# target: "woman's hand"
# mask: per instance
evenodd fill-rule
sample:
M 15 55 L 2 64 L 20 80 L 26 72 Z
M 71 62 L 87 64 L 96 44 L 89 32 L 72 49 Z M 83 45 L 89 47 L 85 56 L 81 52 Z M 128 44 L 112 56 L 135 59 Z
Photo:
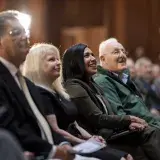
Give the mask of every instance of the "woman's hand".
M 23 153 L 26 160 L 32 160 L 34 157 L 34 153 L 26 151 L 24 152 Z
M 129 154 L 125 157 L 127 158 L 122 157 L 120 160 L 134 160 L 132 156 Z
M 136 123 L 138 123 L 144 125 L 146 128 L 148 125 L 148 123 L 144 120 L 138 117 L 132 116 L 130 116 L 130 118 L 131 122 Z
M 129 129 L 133 131 L 142 131 L 147 127 L 145 125 L 133 122 L 129 125 Z

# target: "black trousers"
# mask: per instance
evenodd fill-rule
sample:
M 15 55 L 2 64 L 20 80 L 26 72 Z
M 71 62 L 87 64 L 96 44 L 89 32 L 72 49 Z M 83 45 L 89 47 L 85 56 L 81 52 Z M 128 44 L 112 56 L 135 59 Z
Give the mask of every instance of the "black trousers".
M 16 141 L 7 131 L 1 130 L 0 131 L 0 160 L 24 160 L 23 152 L 22 151 L 19 146 L 19 145 Z
M 123 150 L 127 152 L 131 153 L 135 160 L 160 160 L 160 130 L 152 127 L 149 127 L 144 130 L 145 131 L 139 132 L 137 132 L 133 134 L 129 134 L 118 138 L 114 140 L 109 141 L 110 146 L 114 148 Z
M 92 153 L 86 154 L 79 154 L 86 157 L 91 157 L 98 158 L 102 160 L 119 160 L 123 157 L 125 157 L 129 154 L 127 153 L 126 152 L 115 149 L 108 147 L 106 147 L 98 151 Z

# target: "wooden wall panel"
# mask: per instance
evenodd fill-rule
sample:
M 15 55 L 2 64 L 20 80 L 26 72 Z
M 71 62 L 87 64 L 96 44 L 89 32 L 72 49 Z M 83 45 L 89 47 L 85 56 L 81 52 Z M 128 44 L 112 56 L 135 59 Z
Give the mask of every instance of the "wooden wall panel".
M 65 8 L 64 13 L 65 11 L 64 25 L 67 26 L 80 26 L 97 25 L 102 25 L 103 23 L 103 10 L 104 0 L 98 0 L 100 1 L 94 0 L 66 0 L 65 3 Z
M 29 11 L 33 16 L 32 34 L 33 36 L 32 38 L 34 42 L 41 41 L 51 42 L 58 47 L 63 46 L 61 38 L 61 32 L 63 28 L 76 27 L 91 27 L 102 26 L 108 31 L 102 36 L 106 39 L 109 37 L 114 37 L 118 38 L 123 45 L 129 50 L 132 56 L 134 56 L 135 50 L 138 46 L 143 46 L 146 51 L 146 55 L 156 61 L 160 52 L 160 12 L 160 0 L 0 0 L 5 2 L 5 9 L 16 9 Z M 74 42 L 75 40 L 75 36 L 67 36 L 65 41 Z M 97 39 L 93 37 L 89 43 L 93 44 L 97 44 L 96 40 Z M 77 34 L 79 38 L 80 38 L 80 30 Z M 89 35 L 89 32 L 85 33 Z M 87 36 L 89 37 L 93 35 Z M 66 44 L 69 42 L 65 42 Z
M 107 29 L 105 27 L 101 26 L 96 26 L 94 27 L 86 27 L 88 28 L 80 27 L 74 27 L 64 28 L 61 33 L 61 44 L 62 44 L 61 48 L 62 52 L 69 47 L 77 43 L 84 43 L 88 45 L 92 50 L 97 58 L 98 56 L 98 48 L 101 41 L 105 40 L 105 35 L 107 35 Z
M 43 42 L 47 41 L 47 29 L 46 22 L 47 24 L 46 17 L 46 0 L 29 0 L 27 1 L 28 5 L 28 11 L 31 15 L 32 16 L 31 33 L 31 37 L 32 43 Z
M 127 43 L 127 47 L 133 56 L 134 56 L 134 52 L 137 47 L 139 46 L 143 46 L 145 49 L 146 51 L 149 38 L 149 17 L 148 15 L 150 11 L 150 7 L 149 9 L 148 6 L 147 0 L 136 1 L 131 0 L 127 0 L 126 3 L 126 10 L 127 8 L 126 16 L 127 20 L 126 25 Z

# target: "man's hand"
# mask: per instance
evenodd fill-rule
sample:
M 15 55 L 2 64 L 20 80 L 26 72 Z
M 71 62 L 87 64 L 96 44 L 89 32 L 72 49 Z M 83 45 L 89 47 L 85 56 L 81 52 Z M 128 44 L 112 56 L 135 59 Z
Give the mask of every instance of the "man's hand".
M 146 128 L 148 125 L 148 123 L 144 120 L 138 117 L 132 116 L 130 116 L 131 122 L 133 122 L 141 124 L 145 126 Z
M 34 157 L 34 153 L 26 151 L 23 153 L 26 160 L 32 160 Z
M 75 155 L 70 153 L 71 150 L 72 152 L 72 147 L 68 145 L 63 145 L 61 146 L 57 146 L 57 149 L 54 157 L 52 158 L 56 158 L 66 160 L 73 160 L 75 157 Z
M 123 156 L 120 160 L 134 160 L 132 156 L 129 154 L 124 158 Z
M 129 125 L 129 129 L 133 131 L 142 131 L 147 127 L 145 125 L 138 123 L 133 122 Z
M 99 142 L 106 144 L 106 142 L 103 138 L 103 137 L 95 135 L 90 138 L 92 138 Z

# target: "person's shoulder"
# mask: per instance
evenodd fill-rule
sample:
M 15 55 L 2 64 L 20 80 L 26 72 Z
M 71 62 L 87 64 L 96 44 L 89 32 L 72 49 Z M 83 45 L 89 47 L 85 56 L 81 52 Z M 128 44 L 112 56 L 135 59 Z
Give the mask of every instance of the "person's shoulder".
M 49 97 L 53 97 L 54 95 L 52 92 L 41 86 L 36 85 L 38 86 L 37 87 L 41 95 L 45 95 Z
M 85 89 L 80 83 L 74 82 L 67 82 L 66 84 L 65 82 L 65 87 L 67 91 L 71 98 L 73 98 L 84 97 L 88 95 L 86 90 Z
M 96 73 L 93 78 L 94 80 L 97 84 L 108 83 L 110 79 L 110 77 L 108 75 L 99 73 Z
M 26 77 L 24 77 L 28 88 L 29 88 L 30 91 L 30 88 L 33 92 L 33 90 L 39 92 L 39 87 L 33 82 L 29 79 Z M 41 93 L 39 93 L 39 94 L 40 94 Z

